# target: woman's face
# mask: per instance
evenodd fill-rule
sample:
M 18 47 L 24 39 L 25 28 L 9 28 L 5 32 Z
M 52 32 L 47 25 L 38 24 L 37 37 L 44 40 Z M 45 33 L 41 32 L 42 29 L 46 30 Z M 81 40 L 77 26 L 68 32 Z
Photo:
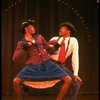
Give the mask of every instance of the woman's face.
M 29 25 L 25 28 L 26 32 L 27 32 L 31 34 L 34 34 L 35 32 L 35 27 L 33 25 Z

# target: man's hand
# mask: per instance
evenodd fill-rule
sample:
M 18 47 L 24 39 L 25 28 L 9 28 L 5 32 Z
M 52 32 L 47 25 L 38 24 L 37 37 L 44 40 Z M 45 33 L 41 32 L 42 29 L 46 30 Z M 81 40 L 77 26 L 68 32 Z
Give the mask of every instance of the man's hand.
M 76 82 L 78 79 L 81 83 L 82 85 L 82 79 L 78 76 L 74 76 Z

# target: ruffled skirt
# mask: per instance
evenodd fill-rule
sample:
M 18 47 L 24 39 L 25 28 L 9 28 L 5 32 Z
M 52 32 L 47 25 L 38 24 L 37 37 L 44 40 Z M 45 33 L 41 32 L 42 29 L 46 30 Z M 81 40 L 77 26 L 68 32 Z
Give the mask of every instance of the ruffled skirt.
M 45 79 L 43 80 L 48 79 L 54 79 L 63 77 L 67 75 L 68 75 L 64 69 L 62 67 L 55 63 L 51 60 L 49 58 L 49 60 L 42 62 L 44 63 L 38 64 L 31 64 L 27 65 L 18 73 L 16 77 L 20 78 L 31 79 Z

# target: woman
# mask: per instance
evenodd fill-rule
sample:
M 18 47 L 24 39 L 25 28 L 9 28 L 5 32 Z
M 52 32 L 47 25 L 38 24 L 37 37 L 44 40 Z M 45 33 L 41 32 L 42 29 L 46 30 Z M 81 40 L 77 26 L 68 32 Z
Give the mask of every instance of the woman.
M 13 81 L 14 85 L 14 88 L 16 93 L 18 97 L 18 100 L 22 100 L 23 98 L 22 94 L 23 95 L 20 85 L 22 83 L 26 80 L 29 79 L 35 80 L 38 79 L 43 80 L 60 79 L 64 81 L 59 94 L 56 100 L 62 100 L 65 94 L 71 83 L 71 79 L 69 75 L 68 75 L 64 69 L 63 69 L 58 65 L 51 61 L 50 55 L 47 53 L 46 48 L 48 48 L 49 47 L 47 42 L 46 41 L 41 34 L 36 34 L 34 24 L 32 21 L 26 21 L 21 24 L 21 31 L 24 35 L 23 39 L 18 42 L 17 47 L 14 53 L 13 57 L 13 61 L 16 63 L 22 63 L 21 61 L 25 60 L 22 57 L 24 57 L 25 54 L 27 57 L 26 61 L 25 61 L 25 65 L 21 71 L 17 74 Z

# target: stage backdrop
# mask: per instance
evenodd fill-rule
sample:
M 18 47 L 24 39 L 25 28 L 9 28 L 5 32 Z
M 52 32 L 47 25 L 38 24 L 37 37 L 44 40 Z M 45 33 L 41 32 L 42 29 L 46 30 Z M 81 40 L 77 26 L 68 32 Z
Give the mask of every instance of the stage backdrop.
M 84 93 L 93 94 L 98 93 L 98 5 L 96 0 L 2 0 L 2 7 L 1 11 L 2 17 L 2 63 L 2 93 L 4 94 L 8 94 L 12 93 L 13 89 L 13 84 L 12 82 L 15 75 L 16 70 L 14 67 L 12 59 L 13 54 L 18 40 L 22 39 L 22 35 L 19 30 L 19 29 L 21 22 L 28 20 L 26 19 L 31 19 L 35 20 L 36 27 L 37 29 L 37 33 L 39 33 L 43 35 L 47 41 L 52 37 L 58 35 L 58 28 L 60 23 L 67 21 L 69 21 L 74 24 L 77 30 L 76 38 L 78 39 L 79 45 L 79 52 L 80 64 L 79 75 L 82 79 L 83 80 L 83 84 L 81 88 L 80 93 Z

